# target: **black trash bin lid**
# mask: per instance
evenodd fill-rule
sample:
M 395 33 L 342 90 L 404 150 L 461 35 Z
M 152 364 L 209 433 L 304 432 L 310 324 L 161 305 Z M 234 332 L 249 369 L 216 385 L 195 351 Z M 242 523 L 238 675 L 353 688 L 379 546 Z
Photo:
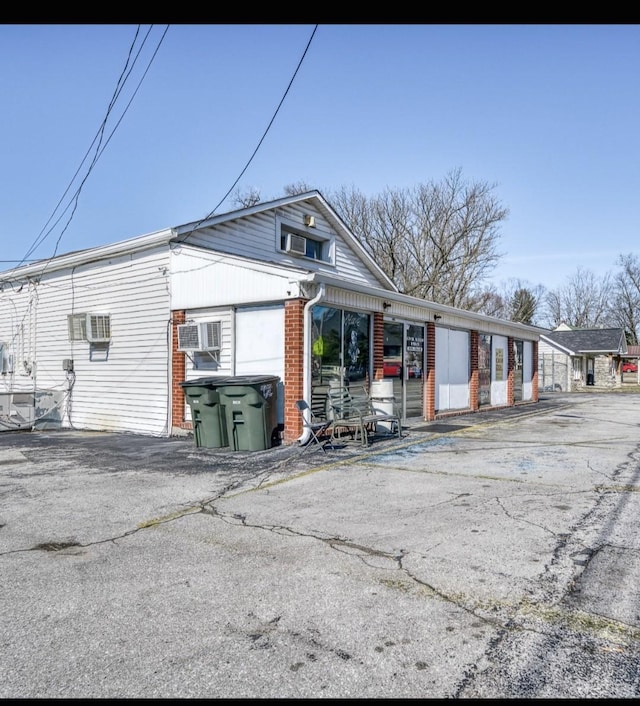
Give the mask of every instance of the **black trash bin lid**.
M 192 380 L 187 380 L 180 383 L 181 387 L 187 387 L 191 386 L 198 387 L 216 387 L 224 385 L 254 385 L 278 381 L 281 379 L 277 376 L 269 375 L 241 375 L 239 376 L 214 376 L 204 377 Z
M 180 383 L 182 387 L 194 386 L 201 387 L 217 386 L 227 384 L 228 376 L 211 376 L 191 380 L 187 380 Z
M 265 375 L 242 375 L 240 376 L 232 376 L 225 379 L 224 385 L 245 385 L 249 386 L 271 382 L 275 382 L 279 380 L 279 376 Z

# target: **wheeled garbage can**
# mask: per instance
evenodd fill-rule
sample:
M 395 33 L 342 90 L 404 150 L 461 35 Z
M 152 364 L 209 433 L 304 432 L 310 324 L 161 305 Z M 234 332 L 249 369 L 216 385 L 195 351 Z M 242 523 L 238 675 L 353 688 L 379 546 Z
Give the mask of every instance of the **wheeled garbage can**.
M 227 378 L 211 377 L 181 382 L 182 388 L 190 407 L 196 447 L 219 448 L 229 446 L 225 411 L 220 399 L 217 387 L 225 382 Z
M 254 451 L 268 449 L 275 445 L 278 430 L 277 415 L 277 395 L 279 376 L 239 376 L 228 378 L 223 386 L 218 388 L 221 403 L 225 410 L 227 436 L 230 447 L 236 450 Z

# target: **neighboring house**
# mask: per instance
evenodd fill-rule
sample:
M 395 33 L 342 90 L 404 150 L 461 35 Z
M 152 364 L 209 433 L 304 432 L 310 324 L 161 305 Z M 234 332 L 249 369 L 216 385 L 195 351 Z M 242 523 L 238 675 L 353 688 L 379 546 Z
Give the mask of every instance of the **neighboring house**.
M 367 385 L 393 369 L 393 392 L 404 418 L 431 420 L 445 415 L 538 400 L 537 355 L 539 328 L 440 305 L 401 294 L 318 191 L 310 191 L 104 246 L 69 253 L 0 273 L 0 429 L 59 428 L 131 432 L 161 436 L 187 433 L 193 426 L 182 383 L 206 377 L 277 376 L 277 441 L 294 442 L 303 432 L 295 401 L 303 398 L 311 402 L 338 381 Z
M 620 328 L 582 329 L 574 329 L 562 324 L 556 330 L 540 334 L 538 362 L 538 383 L 542 391 L 575 391 L 587 385 L 602 388 L 611 388 L 620 386 L 622 357 L 628 353 L 624 330 Z
M 627 354 L 623 361 L 622 379 L 626 382 L 634 382 L 640 385 L 640 345 L 634 344 L 629 344 L 627 347 Z M 633 370 L 633 366 L 630 370 L 625 371 L 625 363 L 632 363 L 636 370 Z

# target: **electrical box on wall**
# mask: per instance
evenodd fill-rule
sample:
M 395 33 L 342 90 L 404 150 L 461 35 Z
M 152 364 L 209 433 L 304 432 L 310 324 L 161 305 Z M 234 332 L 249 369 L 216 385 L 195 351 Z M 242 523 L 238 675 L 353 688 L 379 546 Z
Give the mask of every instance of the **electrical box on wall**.
M 68 372 L 72 372 L 73 370 L 73 359 L 65 358 L 67 359 L 63 359 L 62 366 L 63 370 Z

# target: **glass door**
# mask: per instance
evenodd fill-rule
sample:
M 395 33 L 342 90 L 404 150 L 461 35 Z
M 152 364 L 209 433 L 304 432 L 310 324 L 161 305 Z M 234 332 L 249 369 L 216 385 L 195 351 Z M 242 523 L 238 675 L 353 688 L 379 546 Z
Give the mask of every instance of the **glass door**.
M 523 397 L 523 340 L 514 340 L 513 346 L 514 348 L 514 362 L 513 385 L 513 398 L 514 402 L 522 401 Z
M 424 355 L 424 326 L 406 323 L 384 322 L 384 377 L 393 379 L 393 392 L 395 400 L 399 407 L 403 419 L 423 416 Z
M 404 351 L 404 401 L 403 418 L 423 417 L 424 357 L 424 325 L 405 324 Z

